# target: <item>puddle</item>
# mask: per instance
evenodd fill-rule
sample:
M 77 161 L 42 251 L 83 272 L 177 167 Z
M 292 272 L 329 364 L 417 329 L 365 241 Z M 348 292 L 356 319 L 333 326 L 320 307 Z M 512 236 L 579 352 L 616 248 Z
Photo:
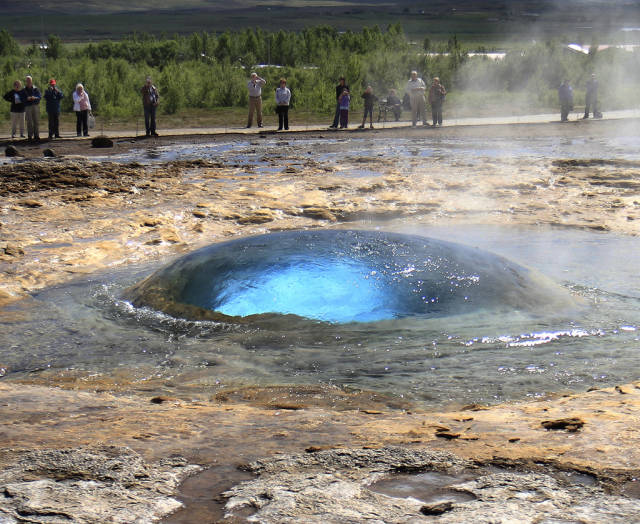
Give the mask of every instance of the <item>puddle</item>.
M 411 497 L 427 504 L 439 503 L 447 501 L 456 502 L 466 502 L 477 498 L 472 494 L 465 491 L 452 489 L 451 486 L 465 482 L 479 476 L 476 474 L 466 473 L 454 475 L 433 471 L 414 474 L 397 474 L 378 481 L 368 487 L 371 491 L 392 497 L 401 498 Z
M 215 466 L 187 479 L 181 484 L 178 499 L 186 506 L 162 520 L 162 524 L 201 524 L 218 521 L 224 518 L 225 512 L 224 508 L 226 501 L 221 494 L 240 482 L 254 478 L 252 474 L 231 466 Z M 240 518 L 250 516 L 253 512 L 249 507 L 244 513 L 234 512 Z

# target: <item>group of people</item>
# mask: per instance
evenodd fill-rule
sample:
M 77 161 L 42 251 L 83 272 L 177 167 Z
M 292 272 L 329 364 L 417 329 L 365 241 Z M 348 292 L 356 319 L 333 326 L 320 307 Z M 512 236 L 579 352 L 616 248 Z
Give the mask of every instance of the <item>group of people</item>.
M 588 119 L 591 111 L 593 118 L 602 118 L 602 113 L 598 111 L 598 81 L 594 72 L 586 84 L 585 111 L 583 119 Z M 561 122 L 567 122 L 569 113 L 573 110 L 573 90 L 568 80 L 564 80 L 558 89 L 558 93 L 561 110 Z
M 423 80 L 413 71 L 407 86 L 407 92 L 411 109 L 413 127 L 421 117 L 423 125 L 427 125 L 425 96 L 426 86 Z M 252 127 L 255 113 L 258 127 L 263 128 L 262 99 L 262 88 L 266 85 L 266 81 L 253 71 L 247 83 L 249 106 L 247 129 Z M 340 77 L 336 90 L 336 107 L 333 122 L 329 127 L 333 129 L 347 129 L 352 95 L 344 77 Z M 278 118 L 278 130 L 289 130 L 288 112 L 291 99 L 291 92 L 287 86 L 286 78 L 280 78 L 279 87 L 275 90 L 276 111 Z M 428 101 L 432 109 L 433 126 L 442 126 L 442 108 L 446 94 L 446 90 L 440 82 L 439 77 L 435 77 L 428 93 Z M 364 112 L 362 122 L 359 128 L 364 128 L 368 116 L 369 127 L 373 128 L 373 117 L 374 107 L 379 98 L 373 93 L 373 87 L 368 85 L 361 96 L 364 101 Z M 385 101 L 385 111 L 390 111 L 394 116 L 397 122 L 400 117 L 403 103 L 397 96 L 396 91 L 391 89 Z
M 41 98 L 45 99 L 48 118 L 48 139 L 60 138 L 60 123 L 61 101 L 64 97 L 64 93 L 58 86 L 55 78 L 50 79 L 44 94 L 33 83 L 32 76 L 26 76 L 24 88 L 20 80 L 14 81 L 13 88 L 6 93 L 3 98 L 10 103 L 11 127 L 11 139 L 16 138 L 18 131 L 21 138 L 25 138 L 25 120 L 27 131 L 27 140 L 36 142 L 40 140 L 39 131 L 40 104 Z M 88 94 L 81 83 L 77 83 L 73 95 L 73 110 L 76 115 L 76 130 L 77 136 L 89 136 L 89 132 L 92 106 Z M 141 88 L 142 100 L 144 109 L 146 136 L 157 136 L 155 119 L 159 96 L 158 89 L 153 85 L 151 78 L 147 77 L 145 85 Z

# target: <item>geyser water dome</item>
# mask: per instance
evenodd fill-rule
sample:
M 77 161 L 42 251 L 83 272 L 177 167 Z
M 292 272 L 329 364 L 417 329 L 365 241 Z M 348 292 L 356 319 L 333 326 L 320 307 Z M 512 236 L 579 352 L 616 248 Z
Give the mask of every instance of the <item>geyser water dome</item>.
M 484 309 L 529 310 L 548 307 L 553 303 L 566 305 L 571 301 L 563 290 L 525 268 L 493 254 L 461 245 L 417 236 L 374 231 L 345 230 L 283 232 L 241 239 L 212 245 L 185 256 L 129 290 L 128 297 L 134 305 L 152 307 L 179 318 L 217 320 L 239 322 L 288 315 L 335 323 L 368 322 L 412 316 L 430 317 L 469 313 Z

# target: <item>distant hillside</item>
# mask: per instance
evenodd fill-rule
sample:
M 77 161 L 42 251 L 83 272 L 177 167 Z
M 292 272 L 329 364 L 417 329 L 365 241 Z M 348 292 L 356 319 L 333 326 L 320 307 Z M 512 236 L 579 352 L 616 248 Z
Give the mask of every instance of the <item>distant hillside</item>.
M 556 36 L 588 42 L 596 35 L 616 34 L 623 28 L 632 29 L 640 27 L 640 11 L 635 0 L 444 0 L 416 1 L 402 0 L 395 2 L 380 0 L 295 0 L 289 1 L 267 0 L 139 0 L 134 2 L 123 0 L 100 1 L 96 0 L 40 0 L 36 5 L 26 2 L 3 2 L 0 28 L 5 28 L 23 43 L 41 39 L 48 34 L 58 34 L 65 42 L 110 39 L 117 39 L 127 34 L 144 32 L 156 34 L 187 34 L 204 31 L 213 33 L 259 26 L 268 31 L 297 30 L 321 24 L 330 25 L 340 30 L 359 30 L 364 26 L 381 25 L 400 22 L 408 36 L 421 40 L 425 35 L 434 40 L 445 40 L 454 32 L 463 41 L 493 44 L 508 40 L 521 40 Z M 625 31 L 619 38 L 631 43 L 640 37 L 640 31 Z

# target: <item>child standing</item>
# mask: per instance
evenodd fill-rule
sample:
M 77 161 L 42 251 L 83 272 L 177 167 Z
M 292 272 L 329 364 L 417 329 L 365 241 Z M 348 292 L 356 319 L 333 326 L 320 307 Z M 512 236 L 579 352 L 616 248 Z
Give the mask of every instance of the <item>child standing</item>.
M 348 89 L 344 89 L 342 93 L 339 98 L 340 116 L 340 128 L 345 130 L 348 126 L 348 117 L 350 102 L 350 95 Z
M 373 128 L 373 110 L 375 101 L 377 101 L 377 97 L 373 94 L 373 90 L 371 86 L 367 86 L 366 91 L 361 95 L 364 100 L 364 112 L 362 124 L 358 127 L 362 130 L 365 126 L 365 124 L 368 114 L 370 119 L 370 128 L 374 129 Z

